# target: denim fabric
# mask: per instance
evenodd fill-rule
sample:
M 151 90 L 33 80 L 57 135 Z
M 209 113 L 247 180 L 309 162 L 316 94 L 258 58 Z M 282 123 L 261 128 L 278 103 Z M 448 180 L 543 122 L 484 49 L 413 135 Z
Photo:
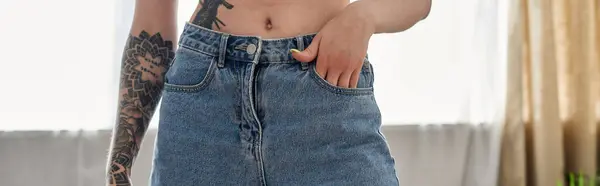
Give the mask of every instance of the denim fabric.
M 386 140 L 380 131 L 381 119 L 380 112 L 373 94 L 373 66 L 365 59 L 357 88 L 342 88 L 331 85 L 315 72 L 315 63 L 302 63 L 293 59 L 289 51 L 294 48 L 302 50 L 310 44 L 314 35 L 309 35 L 279 39 L 262 39 L 258 37 L 230 35 L 202 28 L 188 23 L 181 36 L 175 58 L 165 78 L 165 87 L 160 110 L 159 127 L 156 141 L 151 182 L 152 186 L 195 186 L 220 185 L 243 186 L 312 186 L 321 185 L 344 186 L 398 186 L 394 165 L 394 160 L 390 154 Z

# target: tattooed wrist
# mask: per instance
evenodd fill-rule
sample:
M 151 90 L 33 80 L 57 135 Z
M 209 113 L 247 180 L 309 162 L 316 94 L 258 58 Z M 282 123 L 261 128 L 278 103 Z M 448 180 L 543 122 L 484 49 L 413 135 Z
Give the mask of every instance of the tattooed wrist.
M 113 139 L 110 157 L 108 178 L 111 185 L 130 185 L 129 177 L 131 168 L 138 152 L 144 135 L 160 98 L 164 83 L 164 76 L 174 56 L 172 41 L 164 40 L 159 32 L 153 35 L 151 35 L 143 30 L 138 36 L 130 35 L 123 53 L 120 83 L 119 102 L 117 125 L 113 133 Z

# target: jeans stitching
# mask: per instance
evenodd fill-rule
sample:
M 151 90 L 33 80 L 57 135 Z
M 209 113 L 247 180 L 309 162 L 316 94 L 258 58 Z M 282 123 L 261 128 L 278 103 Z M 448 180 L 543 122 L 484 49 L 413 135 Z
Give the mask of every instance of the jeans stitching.
M 212 57 L 216 57 L 217 55 L 197 49 L 193 47 L 185 45 L 179 45 L 180 47 L 180 49 L 184 49 L 190 51 L 190 52 L 194 52 L 205 55 Z
M 201 82 L 193 85 L 179 85 L 167 83 L 165 81 L 164 85 L 164 89 L 167 90 L 174 91 L 191 92 L 195 92 L 199 91 L 207 86 L 214 78 L 215 71 L 216 69 L 215 62 L 216 58 L 214 57 L 213 57 L 210 63 L 210 65 L 208 71 Z

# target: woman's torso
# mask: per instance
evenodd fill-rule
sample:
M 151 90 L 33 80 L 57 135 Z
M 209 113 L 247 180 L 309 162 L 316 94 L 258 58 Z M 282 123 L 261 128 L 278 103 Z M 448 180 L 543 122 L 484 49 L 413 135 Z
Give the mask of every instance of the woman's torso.
M 327 22 L 344 9 L 350 0 L 242 0 L 201 0 L 190 20 L 191 23 L 218 31 L 238 35 L 245 35 L 260 36 L 266 39 L 288 37 L 318 32 Z

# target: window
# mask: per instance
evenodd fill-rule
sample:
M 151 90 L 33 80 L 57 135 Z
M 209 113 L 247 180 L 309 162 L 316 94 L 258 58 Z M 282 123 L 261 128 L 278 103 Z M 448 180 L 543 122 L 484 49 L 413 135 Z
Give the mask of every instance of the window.
M 88 0 L 24 0 L 20 1 L 0 1 L 0 20 L 2 40 L 3 68 L 0 78 L 4 81 L 0 95 L 0 130 L 38 130 L 111 129 L 115 121 L 118 80 L 121 54 L 133 15 L 134 0 L 108 0 L 104 1 Z M 434 1 L 429 17 L 404 33 L 376 35 L 372 38 L 369 53 L 376 74 L 375 94 L 381 109 L 384 125 L 438 123 L 455 123 L 466 119 L 479 122 L 494 114 L 490 109 L 499 92 L 505 91 L 494 87 L 502 83 L 502 63 L 488 61 L 490 54 L 496 52 L 498 47 L 487 47 L 486 43 L 495 44 L 498 22 L 480 17 L 482 7 L 492 10 L 494 6 L 477 4 L 476 0 L 456 1 Z M 193 13 L 197 0 L 179 0 L 179 31 Z M 156 126 L 157 118 L 151 125 Z M 489 25 L 475 24 L 482 22 Z

